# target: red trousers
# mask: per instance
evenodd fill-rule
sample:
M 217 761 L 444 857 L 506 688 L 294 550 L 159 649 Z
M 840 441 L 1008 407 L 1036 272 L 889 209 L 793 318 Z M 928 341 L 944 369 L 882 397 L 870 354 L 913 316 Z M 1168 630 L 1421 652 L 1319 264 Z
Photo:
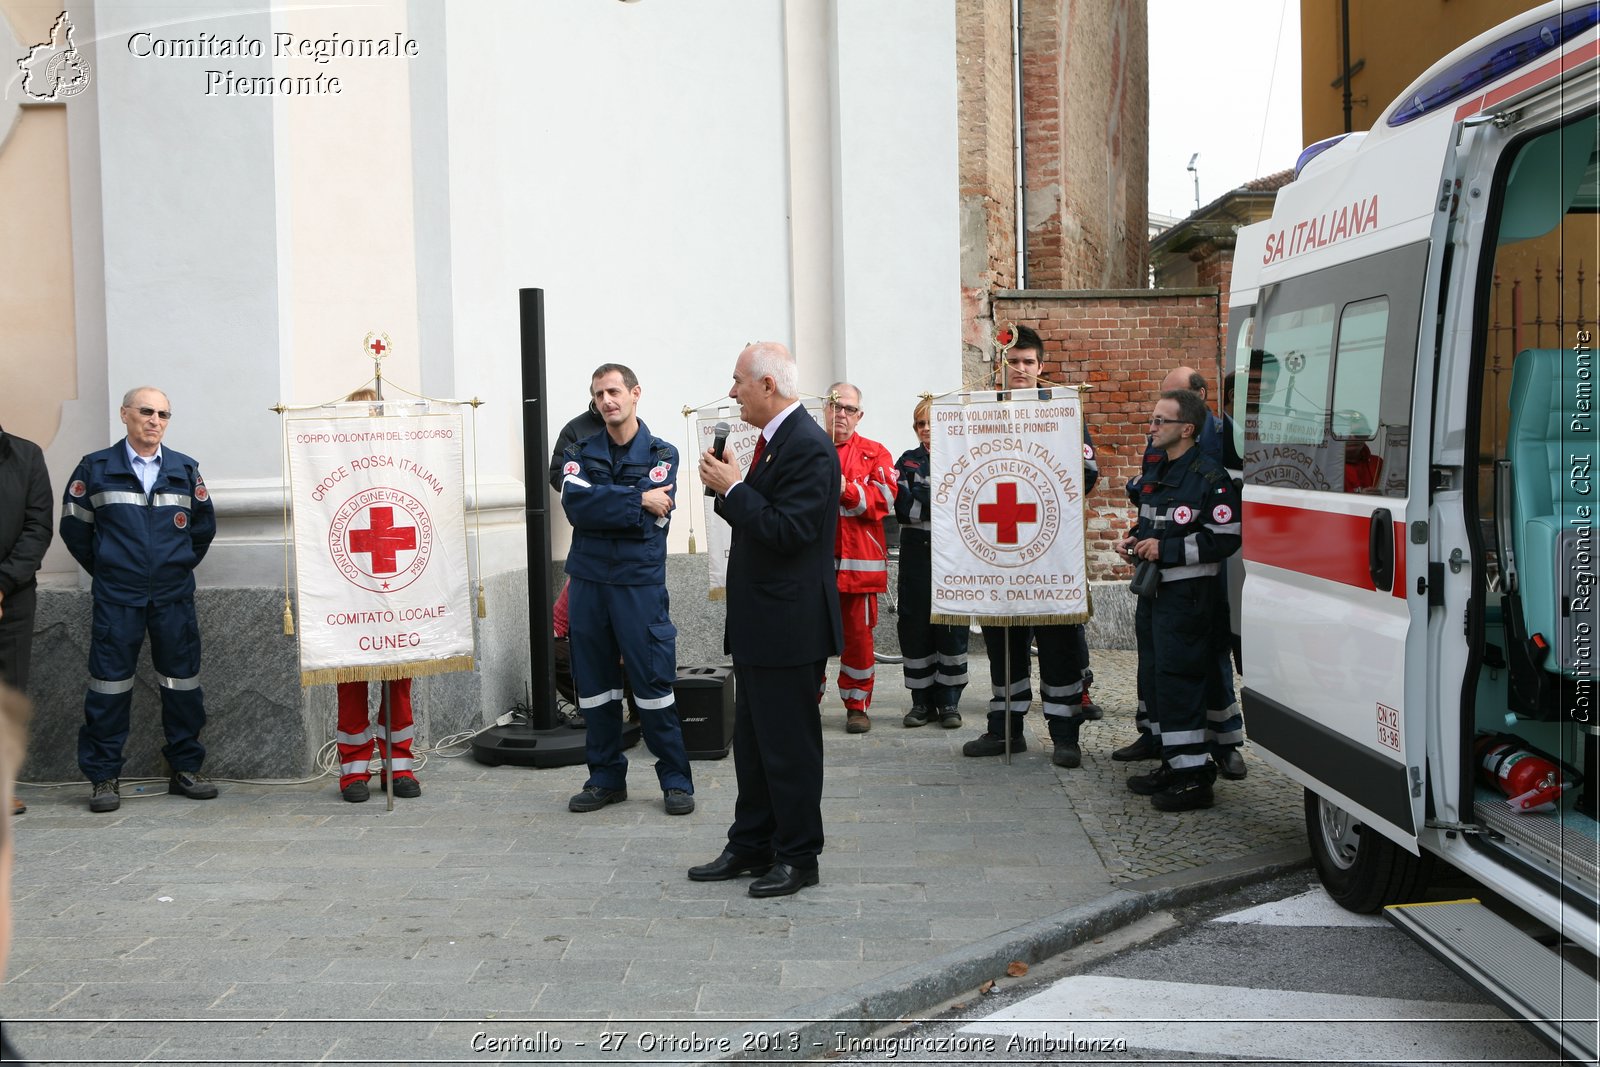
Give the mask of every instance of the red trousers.
M 874 684 L 875 666 L 873 635 L 878 615 L 876 593 L 841 593 L 839 597 L 843 626 L 844 644 L 837 681 L 842 700 L 847 710 L 866 712 L 870 706 Z
M 337 685 L 338 714 L 336 740 L 340 763 L 340 789 L 357 780 L 367 780 L 370 776 L 369 766 L 376 740 L 380 760 L 389 755 L 384 749 L 381 704 L 375 729 L 368 707 L 368 683 L 350 682 Z M 414 730 L 410 678 L 387 682 L 391 715 L 393 755 L 390 765 L 395 777 L 414 777 L 412 753 Z

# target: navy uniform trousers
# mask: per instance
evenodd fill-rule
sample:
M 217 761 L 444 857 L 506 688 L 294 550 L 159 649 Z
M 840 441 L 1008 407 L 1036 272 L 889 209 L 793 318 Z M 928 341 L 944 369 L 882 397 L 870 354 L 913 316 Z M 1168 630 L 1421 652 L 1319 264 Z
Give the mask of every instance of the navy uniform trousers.
M 1083 625 L 1067 625 L 1009 626 L 983 625 L 982 631 L 990 666 L 992 690 L 987 729 L 993 736 L 1004 736 L 1007 698 L 1013 714 L 1012 736 L 1020 736 L 1021 721 L 1032 701 L 1030 644 L 1037 640 L 1043 711 L 1052 741 L 1077 744 L 1082 720 L 1083 674 L 1089 663 Z M 1005 678 L 1008 642 L 1012 677 Z
M 190 597 L 162 605 L 124 606 L 95 598 L 93 602 L 91 641 L 88 666 L 89 682 L 84 704 L 85 722 L 79 731 L 78 765 L 89 782 L 120 778 L 124 745 L 129 733 L 132 698 L 138 654 L 148 632 L 152 663 L 159 682 L 165 743 L 162 752 L 173 773 L 199 771 L 206 751 L 198 737 L 205 723 L 203 693 L 199 681 L 201 647 L 194 603 Z
M 655 769 L 662 790 L 678 789 L 693 794 L 691 774 L 676 711 L 673 685 L 676 679 L 675 627 L 668 614 L 668 595 L 664 585 L 613 585 L 572 577 L 569 589 L 569 629 L 573 674 L 578 690 L 578 703 L 586 722 L 586 757 L 591 772 L 585 785 L 617 790 L 625 788 L 628 762 L 621 749 L 624 692 L 623 673 L 625 669 L 647 747 L 657 758 Z

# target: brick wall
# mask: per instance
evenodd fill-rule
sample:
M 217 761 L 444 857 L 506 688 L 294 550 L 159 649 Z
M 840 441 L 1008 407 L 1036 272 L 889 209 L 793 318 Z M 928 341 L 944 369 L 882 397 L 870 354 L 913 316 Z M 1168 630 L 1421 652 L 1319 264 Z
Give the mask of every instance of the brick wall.
M 1111 548 L 1129 529 L 1131 510 L 1123 487 L 1139 471 L 1148 417 L 1161 381 L 1172 368 L 1190 364 L 1211 380 L 1211 397 L 1216 398 L 1219 356 L 1219 293 L 1213 288 L 1161 290 L 1007 291 L 995 294 L 993 311 L 998 319 L 1036 328 L 1045 344 L 1043 376 L 1050 381 L 1093 386 L 1082 394 L 1086 420 L 1096 445 L 1101 478 L 1085 512 L 1089 573 L 1092 579 L 1127 578 L 1131 571 Z
M 991 346 L 990 294 L 996 289 L 1017 286 L 1016 267 L 1011 13 L 1010 0 L 957 0 L 958 124 L 962 246 L 961 273 L 965 378 L 974 375 Z

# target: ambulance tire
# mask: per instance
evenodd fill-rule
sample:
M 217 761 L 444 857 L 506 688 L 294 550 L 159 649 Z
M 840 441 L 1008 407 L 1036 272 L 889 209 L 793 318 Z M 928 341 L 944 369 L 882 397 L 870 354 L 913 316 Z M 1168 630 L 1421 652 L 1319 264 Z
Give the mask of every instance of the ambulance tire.
M 1432 855 L 1415 856 L 1376 832 L 1368 832 L 1347 812 L 1310 790 L 1305 791 L 1306 828 L 1316 869 L 1329 896 L 1348 911 L 1373 914 L 1384 906 L 1414 901 L 1429 887 L 1432 871 Z

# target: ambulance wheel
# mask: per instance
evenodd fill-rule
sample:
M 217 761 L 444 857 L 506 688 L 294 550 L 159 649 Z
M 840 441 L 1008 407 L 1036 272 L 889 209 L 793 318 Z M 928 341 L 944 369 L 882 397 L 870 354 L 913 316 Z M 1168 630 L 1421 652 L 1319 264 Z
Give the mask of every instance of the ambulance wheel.
M 1415 856 L 1376 832 L 1367 831 L 1352 815 L 1310 790 L 1305 791 L 1306 828 L 1314 861 L 1321 880 L 1330 897 L 1346 909 L 1361 913 L 1376 912 L 1386 905 L 1413 901 L 1428 886 L 1431 872 L 1431 856 Z

